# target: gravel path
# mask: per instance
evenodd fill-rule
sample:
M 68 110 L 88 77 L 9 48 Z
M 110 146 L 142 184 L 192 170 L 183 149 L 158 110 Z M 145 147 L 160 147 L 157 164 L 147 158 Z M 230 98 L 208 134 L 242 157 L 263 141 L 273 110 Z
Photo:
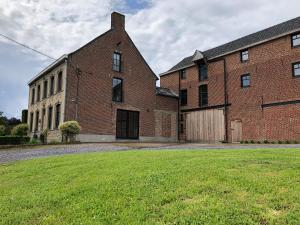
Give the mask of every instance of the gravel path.
M 282 145 L 255 145 L 223 144 L 199 144 L 195 143 L 181 144 L 174 144 L 134 143 L 122 144 L 118 143 L 116 144 L 97 143 L 93 144 L 87 144 L 65 145 L 58 145 L 40 146 L 20 148 L 8 149 L 0 149 L 0 163 L 5 163 L 20 160 L 42 157 L 57 155 L 70 154 L 82 153 L 87 152 L 99 152 L 112 151 L 139 150 L 156 150 L 179 149 L 201 150 L 212 149 L 250 149 L 287 148 L 300 148 L 300 144 Z

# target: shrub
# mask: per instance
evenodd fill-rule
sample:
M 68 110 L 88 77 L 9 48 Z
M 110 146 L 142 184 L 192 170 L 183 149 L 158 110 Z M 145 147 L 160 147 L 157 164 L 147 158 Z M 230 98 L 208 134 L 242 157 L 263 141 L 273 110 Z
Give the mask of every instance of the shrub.
M 290 142 L 291 141 L 287 140 L 286 139 L 285 144 L 290 144 Z
M 74 136 L 80 132 L 81 128 L 78 122 L 76 121 L 67 121 L 60 125 L 59 128 L 61 131 L 63 138 L 67 143 L 69 140 L 74 141 Z
M 246 140 L 245 143 L 246 144 L 250 143 Z
M 5 134 L 6 127 L 4 125 L 0 125 L 0 136 L 4 136 Z
M 283 142 L 282 141 L 278 141 L 278 144 L 283 144 Z
M 29 142 L 29 144 L 35 145 L 36 144 L 40 144 L 41 143 L 38 139 L 32 138 Z
M 257 141 L 257 144 L 261 144 L 261 142 L 259 141 Z
M 264 140 L 264 144 L 268 144 L 270 142 L 268 140 Z
M 294 144 L 298 144 L 298 141 L 294 140 L 296 141 L 293 141 Z
M 47 143 L 48 129 L 44 129 L 46 130 L 43 130 L 42 134 L 41 132 L 39 139 L 40 137 L 40 141 L 44 144 Z
M 255 143 L 254 140 L 251 140 L 250 143 L 253 144 Z
M 276 143 L 273 141 L 269 143 L 274 144 Z
M 28 125 L 26 124 L 20 124 L 16 126 L 12 129 L 11 134 L 14 136 L 26 136 L 28 131 Z
M 243 139 L 241 142 L 240 140 L 240 144 L 243 144 L 244 143 Z
M 0 136 L 0 145 L 16 145 L 28 143 L 30 141 L 30 137 L 24 136 Z

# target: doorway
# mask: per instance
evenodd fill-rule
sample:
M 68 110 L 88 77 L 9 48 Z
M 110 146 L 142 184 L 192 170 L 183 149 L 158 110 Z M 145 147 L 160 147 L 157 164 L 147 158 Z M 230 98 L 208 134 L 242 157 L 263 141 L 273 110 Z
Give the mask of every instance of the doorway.
M 131 111 L 118 109 L 117 111 L 116 128 L 116 138 L 121 139 L 138 139 L 139 137 L 139 112 L 135 111 Z
M 234 120 L 232 121 L 231 122 L 231 129 L 232 143 L 240 143 L 238 142 L 242 141 L 242 121 L 240 120 Z

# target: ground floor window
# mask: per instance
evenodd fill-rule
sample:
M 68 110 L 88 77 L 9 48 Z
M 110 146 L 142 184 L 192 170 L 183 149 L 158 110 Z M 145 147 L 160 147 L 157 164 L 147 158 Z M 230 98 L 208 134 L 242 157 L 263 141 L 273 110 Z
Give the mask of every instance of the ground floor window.
M 121 110 L 117 110 L 116 129 L 116 138 L 133 139 L 138 139 L 139 137 L 139 112 L 135 111 Z
M 48 129 L 51 130 L 52 128 L 52 120 L 53 108 L 51 107 L 49 107 L 48 112 Z
M 58 128 L 59 126 L 60 120 L 61 110 L 61 106 L 62 105 L 58 104 L 56 106 L 56 115 L 55 124 L 55 128 Z

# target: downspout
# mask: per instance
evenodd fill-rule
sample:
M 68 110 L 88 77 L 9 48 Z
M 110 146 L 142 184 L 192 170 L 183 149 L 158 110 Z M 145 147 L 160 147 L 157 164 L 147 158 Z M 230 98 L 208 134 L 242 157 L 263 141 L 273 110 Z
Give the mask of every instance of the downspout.
M 224 72 L 224 111 L 225 127 L 225 140 L 223 140 L 227 143 L 229 142 L 228 139 L 228 98 L 227 81 L 227 69 L 226 60 L 227 59 L 223 58 Z
M 177 118 L 177 130 L 178 142 L 180 142 L 180 131 L 181 133 L 180 128 L 180 97 L 181 99 L 180 92 L 180 87 L 181 89 L 180 80 L 180 70 L 178 73 L 178 103 Z

